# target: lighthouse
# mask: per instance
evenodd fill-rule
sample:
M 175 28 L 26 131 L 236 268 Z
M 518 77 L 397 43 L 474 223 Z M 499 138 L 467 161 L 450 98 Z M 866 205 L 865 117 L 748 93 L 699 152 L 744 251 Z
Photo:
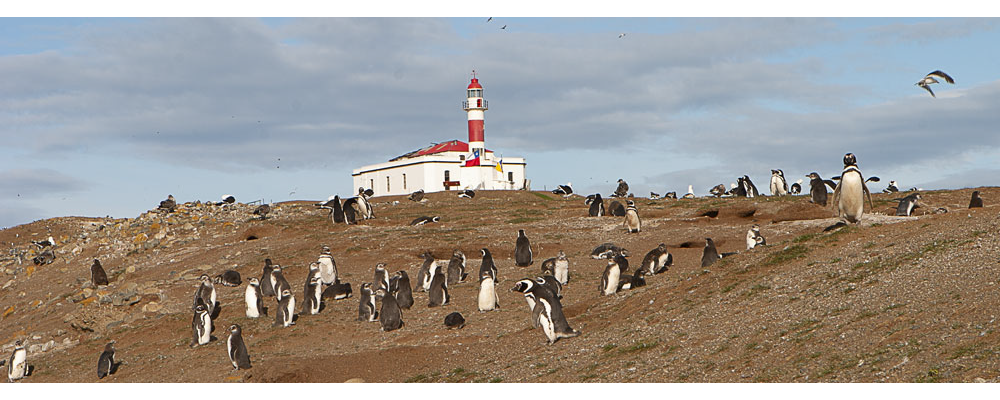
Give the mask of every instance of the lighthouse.
M 526 177 L 526 160 L 521 157 L 501 156 L 486 148 L 485 141 L 484 118 L 488 105 L 475 70 L 473 70 L 471 80 L 467 86 L 462 108 L 466 112 L 468 143 L 457 140 L 438 142 L 393 158 L 387 162 L 369 165 L 353 170 L 352 177 L 355 188 L 371 188 L 376 196 L 408 194 L 420 190 L 432 192 L 461 189 L 486 190 L 511 190 L 530 189 L 530 181 Z

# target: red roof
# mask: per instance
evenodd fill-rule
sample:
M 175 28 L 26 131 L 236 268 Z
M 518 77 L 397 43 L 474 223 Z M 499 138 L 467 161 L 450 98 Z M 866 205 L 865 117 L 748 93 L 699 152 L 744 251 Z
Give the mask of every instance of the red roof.
M 409 158 L 446 152 L 461 152 L 465 153 L 469 152 L 469 147 L 468 143 L 458 140 L 450 141 L 439 143 L 396 157 L 389 161 L 393 161 L 404 158 Z M 486 153 L 492 153 L 492 151 L 487 149 Z
M 468 89 L 482 89 L 482 86 L 478 83 L 478 79 L 477 78 L 473 78 L 472 77 L 471 82 L 468 86 Z

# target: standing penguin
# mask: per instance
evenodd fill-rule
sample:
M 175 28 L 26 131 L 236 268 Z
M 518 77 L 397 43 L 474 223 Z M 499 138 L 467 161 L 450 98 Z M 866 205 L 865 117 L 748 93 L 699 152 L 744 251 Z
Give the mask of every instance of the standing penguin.
M 759 225 L 755 224 L 747 231 L 746 239 L 747 251 L 759 245 L 765 245 L 766 241 L 760 233 L 759 229 Z
M 515 251 L 514 250 L 515 265 L 519 267 L 525 267 L 529 266 L 533 263 L 532 258 L 532 251 L 530 245 L 529 239 L 527 238 L 523 229 L 518 231 L 518 236 L 516 240 Z
M 302 309 L 302 312 L 310 315 L 314 315 L 320 313 L 322 289 L 322 280 L 319 275 L 318 270 L 314 271 L 310 271 L 308 275 L 308 279 L 305 284 L 304 291 L 304 297 Z
M 559 250 L 557 257 L 549 258 L 542 263 L 541 271 L 543 274 L 547 273 L 554 276 L 560 284 L 565 285 L 568 281 L 568 276 L 569 262 L 563 250 Z
M 771 170 L 770 191 L 773 196 L 783 196 L 788 194 L 788 185 L 783 174 L 783 170 L 777 169 L 779 170 Z
M 980 193 L 977 189 L 977 191 L 973 191 L 969 206 L 969 208 L 982 208 L 984 205 L 983 199 L 980 197 Z
M 582 332 L 572 329 L 569 325 L 563 312 L 560 300 L 547 288 L 530 279 L 524 279 L 517 282 L 511 290 L 524 293 L 526 298 L 531 297 L 529 304 L 534 304 L 532 311 L 532 322 L 541 326 L 549 344 L 553 344 L 561 338 L 567 338 L 579 336 Z
M 427 307 L 433 307 L 446 305 L 449 303 L 450 297 L 448 291 L 446 278 L 439 265 L 435 264 L 432 268 L 430 274 L 434 278 L 432 278 L 428 292 L 429 302 Z
M 616 293 L 618 289 L 620 276 L 622 272 L 617 262 L 613 259 L 609 259 L 606 267 L 602 275 L 599 287 L 599 291 L 600 295 L 611 295 Z
M 284 291 L 286 290 L 290 291 L 291 289 L 290 285 L 285 278 L 283 274 L 283 269 L 279 264 L 274 264 L 272 272 L 272 283 L 273 281 L 275 295 L 278 301 L 282 299 L 284 295 Z
M 888 186 L 882 191 L 885 193 L 895 193 L 899 191 L 897 182 L 894 180 L 890 180 L 890 182 Z
M 381 307 L 378 313 L 379 317 L 378 318 L 382 331 L 387 332 L 401 328 L 403 325 L 401 309 L 393 294 L 381 289 L 379 289 L 377 293 L 381 298 Z
M 620 276 L 618 288 L 619 291 L 624 290 L 628 290 L 647 285 L 641 269 L 637 269 L 632 276 L 627 274 Z
M 330 285 L 337 281 L 338 276 L 336 263 L 330 252 L 330 248 L 324 244 L 321 250 L 321 254 L 318 258 L 317 262 L 319 262 L 320 276 L 324 285 Z
M 91 269 L 92 275 L 92 282 L 95 287 L 106 286 L 110 283 L 104 269 L 98 259 L 94 259 Z
M 899 203 L 896 210 L 896 216 L 910 216 L 915 208 L 919 207 L 918 202 L 921 198 L 920 193 L 913 193 L 901 199 L 899 199 Z
M 227 341 L 227 349 L 230 360 L 235 370 L 244 369 L 250 369 L 251 365 L 249 355 L 244 341 L 242 337 L 242 330 L 239 324 L 233 324 L 229 327 L 230 335 Z
M 394 296 L 399 307 L 403 309 L 410 309 L 414 302 L 412 295 L 410 280 L 406 271 L 400 270 L 396 272 L 394 277 L 390 279 L 390 291 Z
M 545 275 L 534 278 L 535 282 L 546 287 L 554 294 L 556 298 L 562 298 L 562 285 L 556 280 L 554 276 L 550 275 Z
M 375 306 L 375 297 L 370 283 L 366 282 L 361 285 L 359 299 L 360 297 L 358 321 L 365 321 L 372 322 L 377 321 L 377 314 Z
M 605 215 L 605 209 L 603 201 L 599 193 L 594 196 L 593 200 L 590 204 L 589 208 L 588 215 L 592 217 L 599 217 Z
M 416 286 L 414 290 L 419 291 L 425 291 L 429 288 L 430 280 L 433 278 L 430 274 L 431 267 L 435 264 L 435 260 L 430 251 L 425 251 L 422 255 L 424 261 L 417 274 L 416 279 Z
M 629 233 L 636 233 L 640 232 L 641 226 L 641 222 L 639 217 L 633 200 L 627 200 L 627 206 L 625 216 L 624 225 Z
M 648 252 L 643 259 L 642 264 L 638 269 L 643 271 L 647 275 L 659 274 L 667 271 L 669 266 L 672 265 L 672 256 L 668 251 L 664 243 L 660 243 L 657 247 Z
M 197 290 L 195 296 L 195 305 L 197 305 L 200 299 L 205 304 L 209 315 L 214 315 L 217 302 L 217 294 L 211 279 L 206 273 L 200 276 L 201 284 Z
M 265 259 L 265 264 L 263 268 L 262 275 L 259 281 L 262 295 L 265 296 L 272 297 L 276 295 L 274 291 L 274 282 L 273 271 L 274 267 L 270 258 Z
M 295 324 L 294 321 L 294 314 L 295 300 L 289 288 L 285 288 L 281 290 L 278 303 L 278 309 L 275 315 L 276 319 L 274 325 L 277 326 L 288 327 Z
M 833 194 L 833 202 L 837 212 L 837 216 L 851 223 L 860 223 L 864 208 L 864 198 L 867 196 L 871 209 L 874 209 L 869 190 L 866 185 L 863 177 L 857 165 L 856 158 L 852 153 L 846 153 L 843 159 L 844 167 L 839 183 L 837 184 Z
M 192 325 L 193 340 L 191 344 L 192 347 L 209 343 L 211 337 L 210 333 L 212 329 L 212 321 L 206 305 L 199 299 L 195 307 Z
M 344 215 L 344 220 L 345 224 L 349 225 L 353 225 L 357 224 L 357 216 L 358 212 L 355 208 L 359 201 L 355 198 L 350 198 L 345 200 L 342 207 Z
M 463 252 L 455 248 L 453 255 L 448 264 L 447 271 L 447 281 L 448 285 L 453 285 L 460 282 L 464 282 L 468 275 L 465 271 L 466 257 Z
M 332 200 L 333 200 L 332 208 L 331 212 L 331 216 L 333 223 L 345 223 L 345 213 L 339 195 L 335 195 Z
M 716 261 L 721 258 L 717 250 L 713 240 L 710 238 L 706 238 L 706 244 L 704 249 L 701 264 L 702 269 L 711 265 Z
M 114 359 L 115 350 L 113 346 L 115 342 L 113 339 L 112 341 L 106 344 L 104 351 L 100 354 L 98 362 L 97 371 L 98 378 L 101 379 L 111 374 L 115 364 Z
M 479 276 L 481 277 L 488 272 L 498 283 L 498 270 L 495 265 L 494 261 L 490 252 L 486 247 L 481 249 L 482 258 L 481 265 L 479 271 Z
M 481 271 L 480 280 L 480 288 L 478 296 L 478 308 L 480 312 L 490 311 L 499 308 L 499 302 L 498 295 L 495 289 L 496 278 L 495 273 L 495 269 L 489 269 Z
M 265 313 L 263 306 L 263 298 L 259 281 L 256 277 L 250 277 L 248 280 L 248 284 L 245 292 L 246 314 L 246 318 L 258 318 Z
M 385 263 L 379 262 L 375 267 L 373 283 L 374 285 L 373 290 L 377 291 L 380 289 L 385 291 L 389 291 L 389 278 Z
M 811 202 L 825 207 L 827 204 L 827 190 L 826 185 L 818 173 L 813 172 L 805 176 L 810 178 L 810 188 Z
M 23 344 L 22 340 L 16 340 L 14 349 L 7 363 L 7 369 L 8 381 L 12 383 L 22 379 L 27 375 L 28 368 L 26 358 L 26 350 Z
M 357 198 L 357 202 L 362 219 L 371 219 L 375 218 L 371 204 L 367 201 L 368 196 L 363 188 L 359 187 L 359 190 Z

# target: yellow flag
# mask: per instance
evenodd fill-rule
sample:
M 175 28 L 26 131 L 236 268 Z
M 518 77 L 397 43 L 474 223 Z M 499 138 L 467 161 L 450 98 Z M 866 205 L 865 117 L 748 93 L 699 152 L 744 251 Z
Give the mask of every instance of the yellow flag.
M 502 167 L 502 159 L 498 159 L 496 164 L 495 166 L 496 170 L 502 173 L 503 172 Z

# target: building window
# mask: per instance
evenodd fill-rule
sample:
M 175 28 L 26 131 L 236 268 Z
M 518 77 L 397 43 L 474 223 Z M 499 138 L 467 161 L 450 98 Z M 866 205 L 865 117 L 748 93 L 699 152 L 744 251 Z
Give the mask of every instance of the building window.
M 390 178 L 388 175 L 386 178 L 386 189 L 387 193 L 391 191 L 390 186 Z
M 374 179 L 372 179 L 374 178 L 370 179 L 370 182 L 369 187 L 373 189 L 373 191 L 375 187 L 374 184 Z
M 511 171 L 509 172 L 508 173 L 508 181 L 512 183 L 514 182 L 513 172 Z
M 444 181 L 448 182 L 449 180 L 450 182 L 450 172 L 449 170 L 445 170 L 444 173 Z
M 406 190 L 406 173 L 402 174 L 402 189 L 405 190 Z

